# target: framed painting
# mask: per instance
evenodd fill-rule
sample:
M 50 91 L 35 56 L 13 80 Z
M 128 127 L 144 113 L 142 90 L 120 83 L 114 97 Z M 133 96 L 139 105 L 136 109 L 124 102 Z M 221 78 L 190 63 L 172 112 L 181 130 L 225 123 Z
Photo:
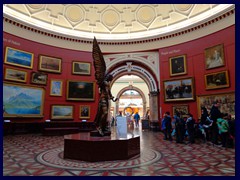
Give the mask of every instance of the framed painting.
M 172 108 L 173 112 L 172 110 L 173 114 L 172 112 L 173 115 L 177 113 L 175 112 L 179 112 L 182 116 L 186 116 L 189 112 L 188 105 L 182 105 L 178 104 L 180 105 L 174 105 L 172 106 L 173 110 Z
M 180 101 L 194 100 L 195 99 L 194 92 L 194 82 L 193 78 L 184 78 L 184 79 L 166 80 L 163 82 L 164 98 L 165 102 Z
M 51 108 L 51 119 L 73 119 L 73 109 L 74 109 L 73 105 L 52 105 Z
M 90 118 L 90 106 L 88 105 L 80 105 L 80 114 L 79 118 L 83 118 L 88 119 Z
M 24 51 L 9 47 L 6 47 L 4 63 L 16 66 L 32 69 L 33 67 L 33 63 L 34 57 L 33 53 L 31 53 Z
M 220 72 L 219 72 L 208 74 L 205 75 L 205 85 L 207 90 L 212 89 L 224 88 L 229 87 L 229 82 L 228 71 L 222 71 Z
M 95 95 L 95 83 L 93 82 L 75 81 L 68 80 L 67 83 L 67 100 L 84 101 L 94 101 Z
M 187 74 L 186 61 L 186 55 L 180 55 L 182 56 L 178 56 L 169 58 L 170 70 L 170 76 L 175 76 L 180 75 Z
M 61 80 L 56 80 L 52 79 L 50 85 L 50 95 L 53 96 L 62 96 L 62 91 L 63 81 Z
M 225 65 L 224 54 L 224 49 L 223 44 L 219 44 L 221 45 L 218 45 L 205 49 L 205 65 L 206 69 L 208 69 L 220 67 Z
M 27 72 L 25 71 L 15 69 L 7 68 L 6 67 L 5 72 L 4 79 L 7 80 L 21 82 L 26 82 L 27 80 Z
M 235 116 L 235 93 L 226 93 L 222 94 L 216 94 L 200 96 L 197 97 L 197 101 L 198 117 L 200 120 L 201 116 L 201 107 L 203 106 L 207 108 L 207 109 L 209 113 L 212 107 L 213 103 L 214 102 L 218 102 L 220 105 L 219 109 L 221 113 L 228 113 L 234 116 Z
M 74 61 L 73 63 L 72 61 L 72 74 L 85 75 L 91 75 L 91 63 L 83 62 L 78 62 Z
M 19 117 L 23 118 L 28 117 L 43 117 L 43 109 L 45 94 L 45 92 L 43 88 L 33 87 L 23 85 L 3 83 L 3 116 L 6 117 Z
M 40 72 L 33 72 L 31 75 L 31 83 L 35 84 L 39 84 L 46 85 L 47 83 L 48 75 Z
M 60 58 L 53 57 L 41 55 L 39 57 L 39 70 L 44 71 L 56 73 L 61 73 L 62 69 L 62 59 Z

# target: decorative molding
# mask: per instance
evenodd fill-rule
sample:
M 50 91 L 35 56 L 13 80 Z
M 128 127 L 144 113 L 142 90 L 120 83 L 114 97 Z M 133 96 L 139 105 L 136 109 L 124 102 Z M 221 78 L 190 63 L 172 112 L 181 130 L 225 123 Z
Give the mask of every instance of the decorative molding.
M 235 8 L 229 11 L 212 19 L 195 26 L 184 29 L 179 30 L 178 32 L 166 34 L 161 36 L 147 38 L 143 37 L 143 38 L 139 40 L 135 40 L 117 41 L 113 40 L 109 41 L 105 40 L 98 40 L 98 42 L 101 47 L 102 52 L 127 52 L 148 50 L 157 49 L 181 43 L 203 37 L 210 34 L 214 33 L 230 26 L 235 25 Z M 91 52 L 92 48 L 92 40 L 65 35 L 65 36 L 47 32 L 39 27 L 39 28 L 28 27 L 29 25 L 19 22 L 7 16 L 3 16 L 3 31 L 7 33 L 15 35 L 26 39 L 33 40 L 37 42 L 59 47 L 69 49 L 87 51 Z
M 131 71 L 136 72 L 137 72 L 146 78 L 149 83 L 150 87 L 149 88 L 150 91 L 158 91 L 157 84 L 157 83 L 154 79 L 150 72 L 145 69 L 141 67 L 136 65 L 132 65 Z M 119 74 L 123 72 L 127 72 L 128 67 L 127 64 L 126 65 L 118 67 L 119 68 L 114 69 L 111 73 L 113 76 L 113 78 L 117 76 Z

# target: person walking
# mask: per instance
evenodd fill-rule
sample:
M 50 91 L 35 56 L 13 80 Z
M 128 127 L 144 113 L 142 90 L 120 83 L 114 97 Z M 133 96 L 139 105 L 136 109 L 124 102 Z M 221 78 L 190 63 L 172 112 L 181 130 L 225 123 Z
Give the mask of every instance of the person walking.
M 140 127 L 139 126 L 140 114 L 139 116 L 138 112 L 136 112 L 134 116 L 134 120 L 135 120 L 136 127 Z

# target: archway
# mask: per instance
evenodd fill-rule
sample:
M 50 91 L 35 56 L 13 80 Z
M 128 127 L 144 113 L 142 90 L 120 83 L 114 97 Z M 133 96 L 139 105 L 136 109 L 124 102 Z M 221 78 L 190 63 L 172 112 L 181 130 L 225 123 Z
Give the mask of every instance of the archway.
M 159 93 L 160 89 L 159 80 L 160 79 L 159 74 L 159 59 L 158 52 L 146 52 L 142 53 L 135 53 L 117 54 L 104 56 L 106 63 L 109 74 L 110 72 L 113 76 L 113 79 L 112 84 L 120 77 L 124 75 L 136 75 L 143 79 L 147 85 L 149 90 L 149 103 L 150 117 L 150 121 L 154 122 L 158 122 L 159 118 L 159 114 L 160 110 L 159 105 Z
M 147 103 L 146 98 L 142 90 L 134 86 L 130 85 L 124 88 L 119 91 L 116 97 L 120 99 L 121 95 L 125 92 L 129 90 L 132 90 L 138 92 L 141 97 L 142 101 L 143 110 L 142 112 L 142 116 L 146 114 L 146 105 Z M 117 101 L 116 104 L 116 112 L 119 112 L 119 101 Z

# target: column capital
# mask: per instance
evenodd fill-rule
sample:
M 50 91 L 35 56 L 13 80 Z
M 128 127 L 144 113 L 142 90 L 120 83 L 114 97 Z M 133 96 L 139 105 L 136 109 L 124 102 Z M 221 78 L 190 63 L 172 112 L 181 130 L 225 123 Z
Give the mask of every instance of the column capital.
M 152 91 L 148 94 L 151 96 L 158 96 L 159 92 L 160 91 Z

